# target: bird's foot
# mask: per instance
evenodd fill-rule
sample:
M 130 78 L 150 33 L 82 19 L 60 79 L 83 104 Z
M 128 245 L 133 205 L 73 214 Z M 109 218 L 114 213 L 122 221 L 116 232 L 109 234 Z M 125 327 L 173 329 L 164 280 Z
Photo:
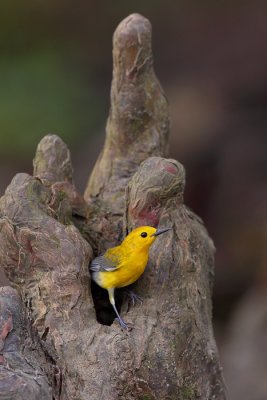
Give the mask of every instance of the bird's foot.
M 142 297 L 141 297 L 132 291 L 130 290 L 126 290 L 126 294 L 130 297 L 133 307 L 138 301 L 142 303 L 143 301 Z
M 116 321 L 117 319 L 119 323 L 122 328 L 127 330 L 128 331 L 132 330 L 133 326 L 132 326 L 128 324 L 120 317 L 121 318 L 116 318 Z

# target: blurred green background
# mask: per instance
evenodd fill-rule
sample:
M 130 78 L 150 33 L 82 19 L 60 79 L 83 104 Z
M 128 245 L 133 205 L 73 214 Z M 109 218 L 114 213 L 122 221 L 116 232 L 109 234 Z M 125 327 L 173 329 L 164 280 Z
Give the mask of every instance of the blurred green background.
M 31 172 L 31 164 L 38 141 L 47 133 L 55 133 L 61 136 L 71 149 L 77 187 L 82 192 L 104 140 L 105 122 L 108 114 L 110 85 L 112 76 L 112 35 L 118 23 L 131 12 L 138 12 L 150 19 L 153 27 L 153 46 L 156 72 L 169 98 L 172 123 L 170 155 L 183 163 L 187 171 L 186 203 L 203 218 L 217 247 L 214 295 L 214 319 L 217 339 L 222 356 L 230 400 L 265 400 L 267 396 L 266 382 L 267 360 L 267 294 L 266 253 L 267 151 L 266 129 L 267 125 L 267 1 L 229 1 L 219 2 L 204 0 L 200 2 L 157 0 L 102 2 L 79 0 L 75 1 L 65 0 L 14 0 L 0 2 L 0 196 L 16 172 Z

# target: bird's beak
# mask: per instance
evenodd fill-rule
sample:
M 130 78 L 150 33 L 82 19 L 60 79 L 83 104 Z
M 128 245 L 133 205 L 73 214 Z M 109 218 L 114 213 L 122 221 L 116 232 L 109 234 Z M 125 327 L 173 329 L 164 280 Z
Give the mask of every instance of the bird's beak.
M 162 229 L 157 229 L 157 231 L 153 234 L 150 236 L 157 236 L 162 234 L 172 229 L 173 228 L 164 228 Z

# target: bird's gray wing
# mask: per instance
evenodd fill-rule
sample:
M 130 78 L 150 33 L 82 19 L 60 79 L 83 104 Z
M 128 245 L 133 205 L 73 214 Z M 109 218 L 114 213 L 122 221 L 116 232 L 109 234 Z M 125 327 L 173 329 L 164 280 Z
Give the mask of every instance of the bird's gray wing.
M 113 271 L 117 269 L 117 267 L 118 263 L 110 260 L 111 259 L 106 258 L 105 255 L 101 255 L 103 256 L 96 257 L 91 263 L 89 267 L 90 271 L 94 272 L 109 271 Z

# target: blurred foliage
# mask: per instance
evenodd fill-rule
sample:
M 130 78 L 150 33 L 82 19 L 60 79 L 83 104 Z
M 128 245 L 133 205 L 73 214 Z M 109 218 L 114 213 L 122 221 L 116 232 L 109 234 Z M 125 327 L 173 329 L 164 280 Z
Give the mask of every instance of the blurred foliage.
M 82 68 L 83 60 L 81 54 L 80 41 L 75 33 L 76 29 L 82 36 L 83 30 L 76 16 L 70 14 L 73 4 L 69 2 L 35 1 L 27 0 L 23 2 L 15 0 L 11 2 L 0 2 L 0 47 L 1 51 L 0 68 L 1 83 L 0 98 L 0 153 L 1 161 L 23 159 L 28 160 L 32 158 L 37 143 L 44 134 L 51 132 L 59 134 L 73 150 L 81 148 L 86 136 L 99 129 L 100 121 L 106 117 L 103 112 L 103 101 L 94 84 L 94 78 L 91 72 L 91 66 L 95 63 L 86 62 Z
M 111 73 L 111 40 L 114 29 L 121 19 L 133 12 L 140 12 L 147 16 L 154 26 L 158 24 L 155 31 L 157 44 L 161 42 L 162 30 L 166 31 L 170 30 L 170 38 L 173 43 L 173 30 L 178 24 L 182 26 L 193 18 L 193 15 L 203 14 L 208 9 L 219 13 L 221 8 L 225 10 L 228 6 L 206 0 L 198 4 L 182 0 L 175 2 L 168 0 L 164 3 L 159 0 L 136 0 L 133 5 L 132 1 L 102 2 L 79 0 L 75 2 L 68 0 L 23 0 L 13 0 L 0 2 L 0 48 L 1 52 L 0 67 L 1 80 L 0 101 L 0 158 L 5 159 L 27 159 L 32 156 L 35 147 L 40 138 L 48 132 L 58 133 L 75 151 L 75 146 L 82 148 L 85 134 L 88 138 L 92 132 L 96 132 L 105 125 L 106 109 Z M 236 0 L 227 5 L 232 9 L 240 2 Z M 161 49 L 162 53 L 169 45 L 165 45 Z M 104 101 L 101 95 L 101 89 L 104 93 Z M 190 13 L 194 8 L 194 14 Z
M 0 100 L 0 119 L 1 123 L 0 138 L 1 142 L 0 155 L 3 159 L 9 152 L 13 157 L 21 155 L 25 157 L 32 156 L 37 143 L 44 134 L 51 132 L 60 134 L 67 143 L 74 145 L 77 140 L 77 132 L 87 134 L 94 129 L 100 108 L 100 104 L 92 87 L 86 87 L 80 76 L 73 71 L 66 68 L 67 60 L 58 53 L 42 48 L 41 52 L 35 52 L 16 57 L 2 59 L 0 63 L 0 74 L 2 78 Z M 89 108 L 88 119 L 83 118 Z

